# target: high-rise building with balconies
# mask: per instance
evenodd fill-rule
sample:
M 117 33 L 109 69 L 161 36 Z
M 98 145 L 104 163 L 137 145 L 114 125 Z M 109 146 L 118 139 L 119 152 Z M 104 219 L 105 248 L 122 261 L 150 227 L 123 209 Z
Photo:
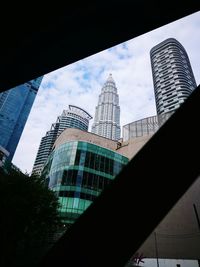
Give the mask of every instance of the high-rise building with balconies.
M 196 83 L 190 62 L 186 51 L 182 45 L 176 39 L 172 38 L 168 38 L 151 49 L 150 54 L 154 87 L 156 104 L 157 112 L 158 115 L 174 111 L 181 105 L 196 87 Z

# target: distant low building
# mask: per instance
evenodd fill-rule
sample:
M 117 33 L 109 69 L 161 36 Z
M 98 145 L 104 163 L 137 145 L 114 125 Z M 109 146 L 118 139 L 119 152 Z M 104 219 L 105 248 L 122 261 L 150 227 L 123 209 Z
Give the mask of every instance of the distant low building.
M 150 136 L 154 134 L 168 119 L 173 113 L 174 112 L 168 112 L 161 114 L 148 117 L 135 121 L 134 121 L 123 126 L 123 141 L 128 141 L 128 140 L 144 136 Z
M 123 141 L 126 141 L 135 138 L 143 136 L 146 136 L 154 134 L 158 129 L 159 127 L 158 122 L 158 118 L 155 114 L 155 116 L 153 116 L 141 119 L 130 123 L 123 126 Z

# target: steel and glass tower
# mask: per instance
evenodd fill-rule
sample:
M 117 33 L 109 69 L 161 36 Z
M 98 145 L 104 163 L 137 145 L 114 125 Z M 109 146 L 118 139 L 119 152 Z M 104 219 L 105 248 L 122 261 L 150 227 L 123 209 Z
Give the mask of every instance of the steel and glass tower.
M 30 112 L 34 101 L 39 88 L 43 77 L 40 77 L 35 79 L 13 88 L 2 93 L 0 93 L 0 145 L 8 151 L 9 153 L 8 159 L 11 161 L 13 157 L 19 141 L 25 125 Z
M 111 74 L 110 74 L 101 91 L 101 93 L 99 96 L 98 105 L 96 106 L 95 117 L 94 122 L 92 126 L 92 133 L 114 140 L 116 140 L 120 139 L 120 114 L 119 97 L 117 93 L 117 89 L 114 81 Z
M 160 43 L 151 49 L 150 54 L 154 87 L 156 104 L 157 112 L 158 115 L 166 113 L 175 111 L 186 99 L 196 87 L 196 83 L 187 53 L 183 46 L 174 38 L 169 38 Z
M 82 130 L 87 131 L 89 126 L 89 120 L 93 118 L 92 117 L 88 112 L 81 108 L 73 105 L 69 105 L 69 109 L 68 110 L 64 110 L 61 115 L 57 117 L 57 121 L 56 122 L 52 124 L 51 128 L 41 140 L 39 148 L 36 157 L 32 172 L 33 175 L 41 175 L 41 172 L 48 157 L 51 152 L 53 145 L 57 138 L 61 133 L 61 132 L 67 128 L 74 128 Z

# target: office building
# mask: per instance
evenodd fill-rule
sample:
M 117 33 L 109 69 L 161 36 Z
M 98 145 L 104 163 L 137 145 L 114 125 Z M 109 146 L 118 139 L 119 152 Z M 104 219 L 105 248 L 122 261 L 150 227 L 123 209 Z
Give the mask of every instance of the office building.
M 153 79 L 157 112 L 158 115 L 169 112 L 175 111 L 186 99 L 196 87 L 196 84 L 189 58 L 185 49 L 177 40 L 173 38 L 169 38 L 160 43 L 152 48 L 150 52 Z
M 57 117 L 57 121 L 56 122 L 52 124 L 51 128 L 41 140 L 34 164 L 32 172 L 33 175 L 41 175 L 41 172 L 46 161 L 52 149 L 54 143 L 56 139 L 64 129 L 69 128 L 75 128 L 87 131 L 89 126 L 89 122 L 92 117 L 88 112 L 81 108 L 73 105 L 69 105 L 69 109 L 68 110 L 64 110 L 61 115 Z
M 12 160 L 18 144 L 25 125 L 30 112 L 37 93 L 41 83 L 43 76 L 35 79 L 15 87 L 11 89 L 4 92 L 0 93 L 0 144 L 3 148 L 9 152 L 8 160 Z
M 111 183 L 114 178 L 129 161 L 127 157 L 120 154 L 116 151 L 117 147 L 117 142 L 88 132 L 76 129 L 68 128 L 63 131 L 57 139 L 50 154 L 42 172 L 42 176 L 47 179 L 49 187 L 57 194 L 61 205 L 59 211 L 64 222 L 71 224 L 87 209 L 99 194 Z
M 114 140 L 119 140 L 120 138 L 120 114 L 119 97 L 117 93 L 117 88 L 111 74 L 110 74 L 107 80 L 102 88 L 101 93 L 99 96 L 98 105 L 96 106 L 94 122 L 92 126 L 92 133 Z
M 42 138 L 39 147 L 34 164 L 32 172 L 32 175 L 36 175 L 40 176 L 41 172 L 41 171 L 46 160 L 51 151 L 53 145 L 57 137 L 58 129 L 58 123 L 53 123 L 50 130 L 45 133 L 47 134 L 43 137 Z

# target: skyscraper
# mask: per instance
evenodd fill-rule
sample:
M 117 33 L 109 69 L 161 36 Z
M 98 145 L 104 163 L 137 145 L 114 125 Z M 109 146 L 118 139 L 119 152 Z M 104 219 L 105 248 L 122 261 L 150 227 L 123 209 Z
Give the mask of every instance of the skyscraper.
M 44 165 L 48 157 L 51 152 L 53 145 L 57 138 L 64 129 L 69 128 L 76 128 L 82 130 L 87 131 L 89 126 L 89 120 L 93 118 L 92 117 L 88 112 L 81 108 L 73 105 L 69 105 L 69 109 L 62 112 L 61 116 L 58 116 L 56 122 L 52 124 L 51 128 L 41 140 L 39 148 L 36 157 L 32 172 L 32 174 L 41 176 L 40 175 Z
M 9 152 L 8 159 L 11 161 L 14 155 L 17 146 L 25 125 L 31 109 L 37 93 L 43 77 L 40 77 L 35 79 L 13 88 L 2 93 L 0 93 L 0 145 Z
M 92 126 L 92 133 L 114 140 L 116 140 L 120 139 L 120 114 L 119 97 L 117 93 L 117 89 L 114 81 L 111 74 L 110 74 L 107 80 L 102 88 L 101 93 L 99 97 L 98 105 L 96 106 L 94 122 Z
M 174 111 L 180 106 L 196 87 L 196 83 L 187 53 L 183 46 L 174 38 L 168 38 L 151 49 L 150 54 L 154 87 L 156 104 L 157 112 L 158 115 Z

